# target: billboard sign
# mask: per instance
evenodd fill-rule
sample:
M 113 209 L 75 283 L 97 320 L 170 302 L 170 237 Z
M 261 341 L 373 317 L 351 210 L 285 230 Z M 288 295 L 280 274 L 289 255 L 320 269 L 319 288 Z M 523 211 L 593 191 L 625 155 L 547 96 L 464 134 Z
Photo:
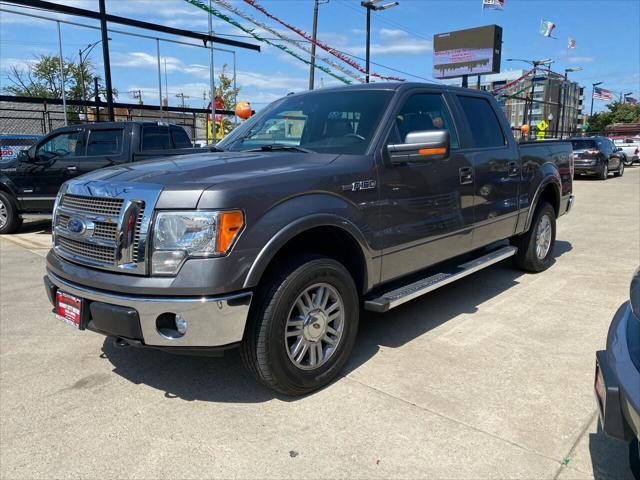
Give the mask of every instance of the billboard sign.
M 496 24 L 486 26 L 438 34 L 434 35 L 433 46 L 433 77 L 437 79 L 443 79 L 459 77 L 465 75 L 476 75 L 500 72 L 500 68 L 502 37 L 502 28 Z

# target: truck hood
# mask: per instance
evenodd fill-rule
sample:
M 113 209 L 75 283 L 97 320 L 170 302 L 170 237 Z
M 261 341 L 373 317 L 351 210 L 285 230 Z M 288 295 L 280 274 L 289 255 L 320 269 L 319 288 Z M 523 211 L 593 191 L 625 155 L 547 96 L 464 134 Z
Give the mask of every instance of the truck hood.
M 138 183 L 159 185 L 163 190 L 158 205 L 167 208 L 194 208 L 203 191 L 222 183 L 275 175 L 290 174 L 297 171 L 319 168 L 332 162 L 339 155 L 333 154 L 311 154 L 300 152 L 207 152 L 207 153 L 183 155 L 110 167 L 85 174 L 72 182 L 85 183 L 97 181 L 115 184 L 134 184 Z

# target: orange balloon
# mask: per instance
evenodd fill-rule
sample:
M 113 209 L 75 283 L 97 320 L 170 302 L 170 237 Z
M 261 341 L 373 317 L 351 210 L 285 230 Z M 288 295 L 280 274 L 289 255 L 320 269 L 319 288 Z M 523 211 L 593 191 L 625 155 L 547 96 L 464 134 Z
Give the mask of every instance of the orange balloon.
M 240 118 L 244 120 L 248 119 L 252 114 L 252 111 L 250 103 L 246 102 L 239 102 L 236 107 L 236 115 Z
M 529 125 L 525 124 L 524 123 L 521 127 L 521 132 L 524 136 L 525 135 L 529 132 Z

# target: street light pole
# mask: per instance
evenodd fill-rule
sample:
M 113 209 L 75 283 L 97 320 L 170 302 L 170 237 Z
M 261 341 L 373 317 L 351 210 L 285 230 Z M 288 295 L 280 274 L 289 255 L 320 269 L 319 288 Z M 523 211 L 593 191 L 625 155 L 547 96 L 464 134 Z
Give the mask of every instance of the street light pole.
M 110 61 L 108 41 L 105 0 L 99 0 L 100 23 L 101 31 L 101 37 L 103 52 L 103 58 L 105 73 L 105 82 L 107 101 L 107 105 L 109 121 L 114 121 L 113 96 L 111 78 Z
M 559 91 L 560 115 L 556 127 L 556 137 L 558 132 L 558 128 L 559 126 L 561 138 L 563 137 L 565 129 L 565 111 L 566 99 L 568 87 L 568 72 L 575 72 L 580 71 L 583 69 L 580 67 L 576 67 L 572 68 L 568 68 L 564 70 L 564 80 Z
M 543 65 L 550 65 L 554 62 L 550 59 L 539 60 L 535 60 L 519 59 L 512 58 L 505 60 L 509 62 L 515 61 L 519 61 L 527 63 L 533 66 L 531 83 L 530 100 L 529 102 L 525 101 L 525 108 L 523 114 L 523 124 L 527 124 L 527 116 L 528 110 L 532 110 L 529 113 L 529 121 L 532 116 L 533 104 L 533 99 L 535 88 L 535 79 L 537 71 L 538 66 Z M 527 104 L 530 103 L 530 107 L 531 108 L 527 109 Z
M 605 82 L 600 81 L 602 82 L 593 83 L 592 86 L 592 90 L 591 103 L 589 119 L 590 117 L 590 120 L 593 115 L 594 99 L 594 91 L 596 86 L 600 85 Z
M 318 12 L 319 0 L 314 0 L 313 23 L 312 33 L 311 56 L 311 62 L 309 76 L 309 90 L 313 90 L 314 88 L 315 60 L 316 60 L 316 46 L 317 30 Z
M 392 8 L 399 5 L 397 1 L 382 5 L 376 6 L 375 4 L 382 0 L 368 0 L 360 2 L 362 7 L 366 8 L 367 12 L 366 17 L 366 47 L 365 70 L 365 82 L 369 84 L 370 60 L 370 35 L 371 15 L 371 11 L 378 11 L 387 9 Z
M 88 45 L 83 49 L 79 49 L 79 66 L 81 82 L 81 87 L 82 99 L 85 103 L 87 101 L 86 96 L 86 92 L 84 75 L 83 68 L 83 55 L 86 51 L 85 60 L 93 48 L 97 45 L 103 41 L 99 40 Z M 86 105 L 83 105 L 83 110 L 85 117 L 85 121 L 87 118 L 87 112 Z M 107 40 L 112 40 L 109 36 Z

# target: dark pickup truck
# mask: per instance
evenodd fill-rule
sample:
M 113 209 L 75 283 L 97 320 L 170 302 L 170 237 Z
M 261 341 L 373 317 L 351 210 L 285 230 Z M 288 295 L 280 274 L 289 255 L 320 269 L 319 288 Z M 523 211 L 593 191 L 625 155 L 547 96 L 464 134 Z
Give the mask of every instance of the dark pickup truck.
M 72 326 L 113 336 L 118 344 L 158 348 L 178 353 L 211 354 L 239 345 L 245 364 L 256 378 L 272 388 L 290 395 L 304 394 L 325 385 L 342 369 L 356 341 L 360 309 L 383 312 L 511 256 L 524 271 L 540 272 L 552 265 L 557 218 L 568 211 L 573 203 L 571 144 L 552 141 L 518 145 L 497 103 L 489 94 L 460 88 L 410 83 L 383 83 L 317 90 L 288 96 L 267 106 L 217 145 L 226 151 L 176 157 L 171 160 L 109 168 L 65 183 L 58 196 L 54 215 L 53 248 L 47 256 L 45 286 L 56 317 Z
M 194 147 L 183 127 L 155 122 L 107 122 L 63 127 L 52 132 L 26 150 L 20 151 L 15 157 L 4 159 L 0 164 L 0 234 L 12 233 L 19 228 L 24 218 L 50 216 L 53 208 L 55 197 L 61 185 L 66 181 L 85 173 L 109 166 L 118 165 L 163 156 L 181 154 Z

